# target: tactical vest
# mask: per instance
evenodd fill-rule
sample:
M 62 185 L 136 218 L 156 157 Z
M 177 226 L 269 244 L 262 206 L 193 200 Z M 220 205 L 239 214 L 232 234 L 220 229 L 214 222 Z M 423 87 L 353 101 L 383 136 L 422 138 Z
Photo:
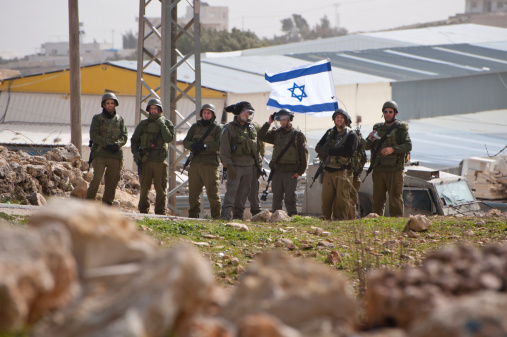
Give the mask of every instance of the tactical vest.
M 201 139 L 211 126 L 212 125 L 205 126 L 198 123 L 197 123 L 194 130 L 194 136 L 193 134 L 192 142 L 196 143 L 200 141 Z M 206 137 L 202 142 L 202 144 L 215 142 L 214 130 L 212 130 Z M 217 123 L 213 123 L 215 124 L 214 128 L 217 128 Z M 215 152 L 219 152 L 218 148 Z
M 161 127 L 155 122 L 147 119 L 143 121 L 142 131 L 140 138 L 140 146 L 144 153 L 157 150 L 161 151 L 168 148 L 168 144 L 163 141 L 161 133 Z
M 253 125 L 249 124 L 244 127 L 231 123 L 228 125 L 233 127 L 231 134 L 231 151 L 232 155 L 239 156 L 257 156 L 257 147 L 256 145 L 257 133 Z
M 402 122 L 397 121 L 396 124 L 392 130 L 387 136 L 385 141 L 381 144 L 379 152 L 380 153 L 382 149 L 389 147 L 394 147 L 400 144 L 401 140 L 399 139 L 400 135 L 400 130 L 408 130 L 407 124 Z M 377 155 L 373 164 L 376 165 L 379 163 L 383 166 L 403 166 L 405 162 L 405 155 L 392 153 L 391 155 L 385 156 Z M 377 132 L 379 137 L 383 137 L 389 129 L 391 127 L 383 123 L 378 123 L 374 125 L 373 130 Z M 376 151 L 376 147 L 372 148 L 372 153 Z
M 338 133 L 333 132 L 333 129 L 328 130 L 326 138 L 326 143 L 329 144 L 329 148 L 335 147 L 343 138 L 348 136 L 351 131 L 351 129 L 346 126 L 343 130 Z M 338 169 L 342 169 L 350 163 L 351 159 L 350 157 L 336 156 L 330 156 L 330 160 L 327 167 Z M 345 139 L 341 146 L 347 141 Z
M 111 118 L 105 117 L 103 113 L 98 115 L 99 122 L 100 120 L 99 133 L 100 135 L 105 138 L 107 144 L 114 143 L 118 141 L 122 134 L 121 124 L 123 120 L 120 116 L 116 115 Z
M 292 133 L 294 132 L 298 133 L 298 131 L 296 130 L 289 132 L 283 132 L 279 128 L 275 133 L 272 160 L 276 160 L 284 148 L 285 148 L 292 137 Z M 281 164 L 299 164 L 299 156 L 297 146 L 297 133 L 292 143 L 287 150 L 280 159 L 278 163 Z

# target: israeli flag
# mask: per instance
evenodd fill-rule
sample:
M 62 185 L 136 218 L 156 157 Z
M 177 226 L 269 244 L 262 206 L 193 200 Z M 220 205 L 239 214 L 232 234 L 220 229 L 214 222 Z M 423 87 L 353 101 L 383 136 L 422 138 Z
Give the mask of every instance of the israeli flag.
M 330 60 L 326 59 L 318 62 L 294 68 L 278 73 L 265 73 L 265 78 L 272 89 L 267 105 L 268 109 L 272 108 L 279 109 L 286 108 L 293 112 L 317 116 L 330 116 L 338 107 L 332 75 Z

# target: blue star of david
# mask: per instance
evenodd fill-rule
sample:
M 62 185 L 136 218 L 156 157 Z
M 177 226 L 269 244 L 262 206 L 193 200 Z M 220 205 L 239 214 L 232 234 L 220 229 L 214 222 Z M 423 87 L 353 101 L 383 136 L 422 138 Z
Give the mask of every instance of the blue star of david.
M 307 96 L 304 90 L 305 89 L 305 85 L 298 86 L 294 81 L 293 87 L 288 89 L 292 93 L 291 97 L 295 97 L 296 98 L 301 102 L 304 97 L 308 97 Z M 298 89 L 300 90 L 300 94 L 298 95 L 297 96 L 295 92 L 297 88 Z

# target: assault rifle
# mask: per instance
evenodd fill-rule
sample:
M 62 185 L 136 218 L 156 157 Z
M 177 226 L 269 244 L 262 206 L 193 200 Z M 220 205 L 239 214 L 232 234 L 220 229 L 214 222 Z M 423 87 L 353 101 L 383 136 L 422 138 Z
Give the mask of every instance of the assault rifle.
M 138 151 L 139 155 L 139 158 L 137 162 L 138 172 L 139 179 L 141 179 L 142 171 L 142 161 L 143 153 L 141 148 L 140 147 Z
M 319 167 L 316 172 L 313 178 L 313 180 L 310 186 L 310 188 L 312 187 L 318 177 L 322 174 L 323 174 L 324 169 L 328 164 L 331 158 L 332 157 L 328 154 L 324 160 L 319 164 Z M 334 147 L 335 148 L 340 148 L 346 140 L 347 139 L 350 132 L 349 128 L 346 133 L 342 138 Z M 326 145 L 326 148 L 329 144 L 331 139 L 332 139 L 332 134 Z M 334 127 L 332 132 L 336 132 L 336 127 L 335 129 Z
M 202 137 L 198 140 L 197 144 L 202 144 L 206 138 L 214 128 L 216 124 L 214 123 L 210 125 L 210 126 L 206 131 Z M 181 172 L 182 173 L 184 172 L 186 168 L 190 163 L 192 159 L 200 153 L 200 151 L 193 151 L 189 156 L 186 161 Z

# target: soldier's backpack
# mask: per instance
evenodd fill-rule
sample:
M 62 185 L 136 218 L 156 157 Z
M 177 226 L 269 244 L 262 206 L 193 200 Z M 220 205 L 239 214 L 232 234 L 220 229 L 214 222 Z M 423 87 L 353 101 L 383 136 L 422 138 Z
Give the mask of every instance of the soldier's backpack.
M 366 144 L 366 140 L 362 136 L 359 128 L 357 128 L 353 131 L 357 134 L 358 140 L 358 145 L 356 150 L 352 156 L 350 166 L 355 177 L 359 176 L 361 174 L 365 164 L 367 161 L 367 157 L 365 148 Z

